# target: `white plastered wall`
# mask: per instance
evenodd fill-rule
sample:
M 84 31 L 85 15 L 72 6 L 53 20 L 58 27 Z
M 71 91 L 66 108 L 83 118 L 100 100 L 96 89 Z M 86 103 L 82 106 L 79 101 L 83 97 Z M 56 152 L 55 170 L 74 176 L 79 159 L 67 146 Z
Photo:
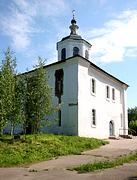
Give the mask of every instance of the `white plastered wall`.
M 124 113 L 125 106 L 126 104 L 125 95 L 121 96 L 121 92 L 126 92 L 124 91 L 123 90 L 123 85 L 103 73 L 96 70 L 92 67 L 91 66 L 89 62 L 85 62 L 82 58 L 79 60 L 78 73 L 78 100 L 79 104 L 78 109 L 78 135 L 80 136 L 93 137 L 104 139 L 109 137 L 109 122 L 112 121 L 114 122 L 114 134 L 117 138 L 119 135 L 119 131 L 122 127 L 121 126 L 121 114 L 122 112 L 124 118 L 125 118 L 125 123 L 126 129 L 127 127 L 127 116 L 126 119 L 125 117 L 126 111 L 126 109 Z M 94 96 L 91 92 L 90 83 L 90 78 L 94 78 L 96 82 L 96 93 Z M 92 126 L 92 115 L 91 113 L 92 109 L 96 109 L 96 126 Z M 106 85 L 109 85 L 110 89 L 110 98 L 108 101 L 106 98 Z M 112 99 L 112 88 L 116 89 L 115 90 L 115 95 L 116 99 L 114 102 Z M 122 100 L 121 102 L 121 98 L 122 96 Z
M 78 71 L 78 66 L 76 58 L 74 58 L 72 62 L 72 60 L 50 66 L 46 68 L 48 75 L 49 79 L 48 77 L 50 87 L 52 87 L 52 91 L 53 99 L 52 97 L 53 104 L 54 106 L 58 105 L 58 99 L 55 95 L 55 71 L 59 69 L 63 69 L 64 73 L 63 92 L 63 94 L 61 98 L 62 103 L 61 108 L 61 127 L 58 126 L 58 122 L 55 122 L 57 123 L 46 128 L 43 130 L 49 133 L 63 134 L 70 135 L 77 135 L 78 129 L 77 125 L 78 117 L 78 104 L 77 106 L 78 101 L 77 96 L 78 98 L 78 88 L 77 84 L 78 80 L 77 81 L 78 75 L 77 77 Z M 49 118 L 54 121 L 56 119 L 58 119 L 58 111 L 51 116 Z

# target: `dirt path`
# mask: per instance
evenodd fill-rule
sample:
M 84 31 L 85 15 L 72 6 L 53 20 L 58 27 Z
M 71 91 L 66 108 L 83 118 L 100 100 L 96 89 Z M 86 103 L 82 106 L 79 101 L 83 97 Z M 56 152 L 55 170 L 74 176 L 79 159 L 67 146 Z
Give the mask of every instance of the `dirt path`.
M 79 174 L 77 172 L 65 170 L 69 167 L 78 166 L 76 165 L 97 161 L 103 159 L 115 157 L 122 155 L 127 154 L 135 150 L 137 150 L 137 138 L 133 138 L 135 139 L 126 139 L 114 140 L 110 140 L 110 144 L 104 146 L 98 149 L 84 152 L 82 155 L 73 155 L 60 157 L 57 159 L 46 161 L 40 163 L 34 164 L 27 168 L 0 168 L 0 180 L 39 180 L 37 179 L 44 180 L 93 180 L 99 180 L 103 179 L 108 180 L 127 180 L 125 179 L 132 180 L 137 180 L 137 163 L 126 164 L 122 166 L 115 168 L 93 173 Z

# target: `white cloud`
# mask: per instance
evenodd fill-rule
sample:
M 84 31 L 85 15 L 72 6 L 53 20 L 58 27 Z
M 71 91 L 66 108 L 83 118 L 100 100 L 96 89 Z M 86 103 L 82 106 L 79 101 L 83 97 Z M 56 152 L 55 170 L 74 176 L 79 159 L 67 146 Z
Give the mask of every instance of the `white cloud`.
M 42 0 L 12 0 L 7 6 L 8 10 L 7 8 L 8 13 L 5 15 L 1 10 L 0 15 L 0 20 L 1 32 L 5 35 L 9 36 L 11 38 L 12 42 L 12 46 L 18 51 L 23 50 L 29 46 L 31 42 L 31 38 L 34 33 L 39 33 L 44 31 L 38 27 L 36 21 L 36 17 L 42 16 L 46 17 L 51 16 L 49 17 L 54 17 L 60 14 L 61 13 L 67 8 L 64 2 L 64 0 L 56 0 L 58 1 L 50 0 L 46 1 Z
M 137 47 L 133 48 L 127 48 L 127 50 L 125 56 L 130 57 L 137 57 Z
M 103 27 L 99 29 L 94 29 L 89 32 L 88 33 L 88 38 L 89 38 L 92 45 L 92 57 L 97 57 L 95 58 L 99 61 L 105 62 L 120 61 L 124 60 L 125 57 L 137 56 L 137 11 L 133 10 L 129 11 L 126 11 L 106 23 L 105 23 Z
M 55 16 L 59 15 L 67 9 L 67 6 L 65 1 L 63 0 L 55 0 L 57 1 L 53 0 L 44 1 L 42 0 L 36 0 L 35 3 L 35 4 L 37 7 L 37 11 L 40 11 L 42 15 L 49 16 Z
M 35 31 L 35 30 L 32 25 L 33 23 L 33 17 L 34 13 L 32 14 L 29 13 L 31 8 L 28 7 L 27 1 L 23 0 L 13 0 L 12 3 L 7 6 L 8 13 L 6 15 L 1 12 L 0 15 L 0 24 L 2 28 L 2 32 L 3 34 L 8 36 L 11 38 L 12 46 L 17 50 L 23 50 L 29 45 L 31 40 L 30 37 L 31 33 L 34 33 Z M 25 8 L 29 8 L 28 9 L 27 13 L 25 12 Z

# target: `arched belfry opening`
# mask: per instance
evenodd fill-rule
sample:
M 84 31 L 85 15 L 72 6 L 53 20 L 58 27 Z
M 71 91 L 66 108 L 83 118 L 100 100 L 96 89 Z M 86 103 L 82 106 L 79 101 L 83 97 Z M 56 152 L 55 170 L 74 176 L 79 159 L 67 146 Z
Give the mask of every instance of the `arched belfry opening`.
M 66 58 L 66 48 L 63 48 L 61 51 L 61 60 L 65 60 Z
M 73 50 L 73 56 L 75 56 L 79 54 L 79 48 L 78 47 L 74 47 Z
M 88 59 L 89 59 L 89 54 L 88 50 L 85 50 L 85 58 Z

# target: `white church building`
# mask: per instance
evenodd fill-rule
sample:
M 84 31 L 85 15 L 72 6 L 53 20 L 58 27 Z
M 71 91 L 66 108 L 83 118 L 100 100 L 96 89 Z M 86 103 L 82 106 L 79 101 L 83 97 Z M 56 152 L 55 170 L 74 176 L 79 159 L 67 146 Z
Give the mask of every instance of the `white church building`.
M 70 26 L 70 35 L 57 42 L 58 61 L 54 63 L 50 64 L 45 67 L 48 73 L 49 80 L 49 84 L 52 88 L 53 98 L 53 105 L 61 104 L 61 108 L 58 112 L 54 114 L 54 119 L 58 118 L 58 123 L 52 126 L 45 129 L 48 133 L 62 134 L 69 135 L 75 135 L 85 137 L 93 137 L 102 139 L 112 137 L 117 137 L 121 135 L 128 135 L 127 105 L 126 92 L 128 85 L 105 71 L 90 61 L 89 58 L 90 50 L 92 45 L 76 33 L 78 28 L 74 15 Z

